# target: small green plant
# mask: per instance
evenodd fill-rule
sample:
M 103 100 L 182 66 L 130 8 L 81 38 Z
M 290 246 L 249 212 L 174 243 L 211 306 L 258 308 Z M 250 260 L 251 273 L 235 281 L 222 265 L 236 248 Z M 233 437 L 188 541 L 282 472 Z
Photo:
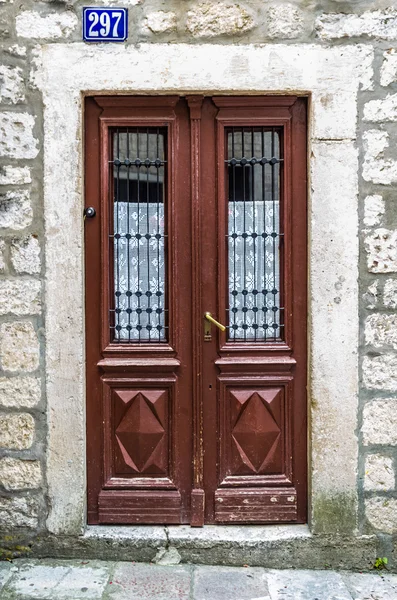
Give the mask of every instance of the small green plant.
M 388 558 L 386 557 L 377 557 L 373 565 L 374 569 L 378 570 L 382 570 L 386 568 L 387 568 L 388 560 Z

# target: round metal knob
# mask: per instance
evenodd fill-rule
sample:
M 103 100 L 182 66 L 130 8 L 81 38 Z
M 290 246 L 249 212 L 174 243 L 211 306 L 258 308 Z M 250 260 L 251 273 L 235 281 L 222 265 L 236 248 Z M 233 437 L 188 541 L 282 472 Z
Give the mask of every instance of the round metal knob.
M 84 217 L 90 219 L 96 216 L 96 212 L 95 208 L 91 207 L 86 207 L 84 211 Z

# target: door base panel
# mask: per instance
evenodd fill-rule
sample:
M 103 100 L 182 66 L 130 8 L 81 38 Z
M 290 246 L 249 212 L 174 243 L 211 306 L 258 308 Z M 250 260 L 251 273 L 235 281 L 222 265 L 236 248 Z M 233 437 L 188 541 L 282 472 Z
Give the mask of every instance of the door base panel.
M 256 490 L 239 488 L 234 490 L 217 490 L 215 494 L 215 521 L 218 523 L 260 523 L 291 522 L 297 521 L 297 495 L 294 488 L 275 488 L 266 490 L 260 489 Z
M 182 523 L 181 516 L 183 512 L 180 493 L 177 491 L 151 491 L 150 495 L 145 491 L 113 491 L 102 491 L 99 495 L 98 507 L 99 523 L 117 523 L 121 524 L 146 523 L 152 524 L 157 523 L 169 523 L 178 524 Z
M 192 490 L 191 499 L 191 526 L 196 527 L 201 527 L 204 525 L 205 503 L 205 493 L 203 489 L 197 488 Z

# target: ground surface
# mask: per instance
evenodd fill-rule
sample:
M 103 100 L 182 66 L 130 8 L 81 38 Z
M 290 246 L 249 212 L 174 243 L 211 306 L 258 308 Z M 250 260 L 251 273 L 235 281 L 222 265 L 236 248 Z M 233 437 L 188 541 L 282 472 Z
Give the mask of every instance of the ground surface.
M 270 570 L 259 568 L 235 568 L 185 565 L 161 566 L 140 563 L 120 562 L 40 560 L 18 560 L 11 563 L 0 563 L 0 596 L 1 600 L 173 600 L 397 600 L 397 576 L 386 573 L 357 573 L 328 571 L 280 570 Z

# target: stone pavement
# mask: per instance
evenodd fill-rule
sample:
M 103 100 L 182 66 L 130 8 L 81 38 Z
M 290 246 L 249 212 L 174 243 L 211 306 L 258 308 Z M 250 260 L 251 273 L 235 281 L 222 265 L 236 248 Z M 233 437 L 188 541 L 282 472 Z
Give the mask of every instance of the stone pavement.
M 328 571 L 274 570 L 264 568 L 179 565 L 171 566 L 158 566 L 150 564 L 127 562 L 112 562 L 73 560 L 19 560 L 9 563 L 0 563 L 0 600 L 219 600 L 397 600 L 397 576 L 385 572 L 360 573 Z

